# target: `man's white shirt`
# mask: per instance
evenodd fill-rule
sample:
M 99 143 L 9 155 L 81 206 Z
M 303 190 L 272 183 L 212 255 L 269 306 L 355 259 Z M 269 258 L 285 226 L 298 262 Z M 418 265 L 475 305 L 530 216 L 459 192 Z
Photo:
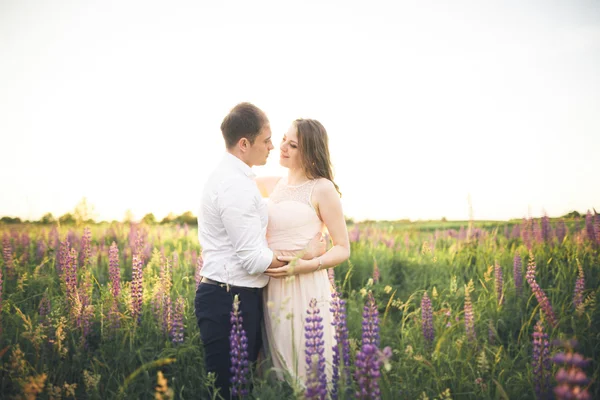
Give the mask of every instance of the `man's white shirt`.
M 204 186 L 198 218 L 198 234 L 204 262 L 201 275 L 210 279 L 235 286 L 254 287 L 263 287 L 268 283 L 269 277 L 263 274 L 272 261 L 273 253 L 268 247 L 266 239 L 266 232 L 268 220 L 268 209 L 254 181 L 255 176 L 250 167 L 234 155 L 227 152 Z

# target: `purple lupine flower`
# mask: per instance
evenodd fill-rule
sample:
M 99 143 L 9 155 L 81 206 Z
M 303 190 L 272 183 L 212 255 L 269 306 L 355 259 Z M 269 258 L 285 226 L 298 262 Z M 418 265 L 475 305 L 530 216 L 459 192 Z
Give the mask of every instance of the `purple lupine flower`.
M 496 262 L 495 265 L 495 290 L 497 295 L 498 305 L 502 305 L 504 300 L 503 295 L 503 274 L 501 266 Z
M 66 236 L 64 242 L 60 242 L 60 247 L 59 251 L 57 255 L 57 261 L 56 265 L 59 275 L 63 274 L 63 271 L 66 267 L 68 263 L 70 248 L 70 242 Z
M 520 237 L 521 235 L 521 231 L 520 226 L 519 224 L 515 224 L 512 229 L 510 237 L 512 239 L 516 239 Z
M 3 256 L 4 262 L 6 269 L 6 274 L 8 278 L 12 278 L 14 275 L 14 264 L 12 248 L 11 241 L 9 236 L 5 234 L 3 238 Z
M 243 327 L 243 319 L 242 312 L 239 307 L 240 303 L 238 295 L 236 293 L 233 303 L 230 320 L 231 324 L 230 338 L 230 358 L 231 364 L 230 371 L 232 375 L 230 379 L 232 384 L 231 391 L 232 396 L 243 398 L 249 395 L 248 384 L 249 365 L 248 358 L 248 342 L 246 333 Z
M 78 256 L 76 250 L 73 248 L 71 248 L 66 261 L 64 265 L 63 273 L 65 285 L 65 293 L 69 303 L 73 306 L 76 299 L 75 298 L 77 295 L 77 264 Z
M 508 224 L 505 224 L 504 227 L 504 237 L 508 238 L 506 239 L 510 238 L 510 233 Z
M 196 291 L 202 279 L 202 277 L 201 273 L 203 266 L 203 259 L 201 255 L 197 258 L 196 271 L 195 271 Z
M 172 267 L 173 269 L 177 269 L 179 265 L 179 258 L 178 253 L 174 251 L 172 255 Z
M 549 217 L 548 217 L 547 213 L 544 212 L 544 214 L 541 220 L 541 232 L 542 240 L 546 243 L 550 243 L 552 240 L 552 230 Z
M 590 210 L 588 210 L 586 216 L 585 222 L 586 226 L 586 234 L 588 238 L 588 240 L 594 244 L 596 243 L 595 224 L 595 219 Z
M 521 257 L 519 253 L 516 253 L 514 257 L 513 264 L 513 277 L 514 283 L 516 290 L 517 296 L 521 297 L 522 291 L 522 262 Z
M 29 259 L 30 242 L 30 237 L 28 232 L 24 232 L 21 234 L 20 241 L 21 249 L 22 251 L 21 262 L 23 265 L 27 263 Z
M 346 302 L 340 296 L 338 290 L 332 290 L 331 310 L 333 318 L 332 323 L 335 330 L 334 334 L 335 342 L 333 346 L 332 373 L 332 387 L 331 396 L 332 400 L 337 399 L 338 391 L 338 382 L 340 378 L 340 363 L 342 363 L 345 373 L 343 377 L 345 381 L 343 386 L 348 387 L 350 383 L 350 350 L 348 330 L 346 320 Z
M 3 269 L 0 265 L 0 318 L 2 314 L 3 296 L 3 273 Z M 0 333 L 1 331 L 1 324 L 0 326 Z
M 428 345 L 432 344 L 434 340 L 433 315 L 432 310 L 431 301 L 426 291 L 421 301 L 422 321 L 422 328 L 424 337 Z
M 578 276 L 576 280 L 573 299 L 573 304 L 576 310 L 582 303 L 583 301 L 583 292 L 585 288 L 585 279 L 583 270 L 578 260 Z
M 587 400 L 592 398 L 587 387 L 590 381 L 583 370 L 589 365 L 589 359 L 585 359 L 581 354 L 574 352 L 573 347 L 576 345 L 571 345 L 570 341 L 561 342 L 568 349 L 564 352 L 560 352 L 554 355 L 551 360 L 555 364 L 561 366 L 555 376 L 558 384 L 554 389 L 554 393 L 557 399 L 561 400 L 572 399 L 583 399 Z
M 561 220 L 557 222 L 555 232 L 559 245 L 560 243 L 561 245 L 566 235 L 566 227 L 565 223 L 563 219 L 561 219 Z
M 373 294 L 370 290 L 363 311 L 362 334 L 363 344 L 372 344 L 378 347 L 380 338 L 379 335 L 379 324 L 378 311 Z
M 305 334 L 306 382 L 305 399 L 325 399 L 327 395 L 327 378 L 325 372 L 325 365 L 323 331 L 322 318 L 320 315 L 320 310 L 317 306 L 316 298 L 312 298 L 310 301 L 304 328 Z
M 49 328 L 50 324 L 50 322 L 48 316 L 50 315 L 51 309 L 51 303 L 48 297 L 47 292 L 45 292 L 41 300 L 39 305 L 39 309 L 40 323 L 44 329 L 45 329 Z
M 118 298 L 120 294 L 120 279 L 119 256 L 119 250 L 117 246 L 116 242 L 113 241 L 109 249 L 109 271 L 110 291 L 113 297 Z
M 173 314 L 172 301 L 171 297 L 170 292 L 166 292 L 168 293 L 163 293 L 162 304 L 162 326 L 163 332 L 168 333 L 171 331 L 173 323 Z
M 58 248 L 60 243 L 58 230 L 57 230 L 56 226 L 53 226 L 53 227 L 49 234 L 48 238 L 48 242 L 49 246 L 55 250 Z
M 548 298 L 545 293 L 540 287 L 537 283 L 535 279 L 536 271 L 536 265 L 534 257 L 532 252 L 530 250 L 530 257 L 529 261 L 526 275 L 526 279 L 530 286 L 548 321 L 552 326 L 556 327 L 558 322 L 553 311 L 552 306 Z
M 378 283 L 380 278 L 380 273 L 376 258 L 375 260 L 374 258 L 373 271 L 373 281 L 374 283 Z
M 548 396 L 550 384 L 550 368 L 549 347 L 548 336 L 544 331 L 543 321 L 539 320 L 534 328 L 533 339 L 532 361 L 533 375 L 536 396 L 538 399 L 547 398 Z
M 183 324 L 184 308 L 185 303 L 183 297 L 179 296 L 176 301 L 172 327 L 171 330 L 171 334 L 172 342 L 176 344 L 179 343 L 183 343 L 184 339 L 184 328 Z
M 369 292 L 363 313 L 362 332 L 362 346 L 356 357 L 356 364 L 355 377 L 358 384 L 358 390 L 355 394 L 358 399 L 380 399 L 379 381 L 381 362 L 379 356 L 379 325 L 378 312 L 372 292 Z
M 132 317 L 136 320 L 138 324 L 141 323 L 141 314 L 143 295 L 143 262 L 137 253 L 133 255 L 132 266 L 131 294 L 131 301 Z
M 473 308 L 470 296 L 470 291 L 467 287 L 465 290 L 464 319 L 465 321 L 465 326 L 467 337 L 470 342 L 474 342 L 476 339 L 476 333 L 474 323 L 474 315 Z
M 80 261 L 82 269 L 84 269 L 90 265 L 91 259 L 91 231 L 89 227 L 85 227 L 84 230 L 81 242 L 81 246 Z
M 327 271 L 329 281 L 332 288 L 335 288 L 336 284 L 335 281 L 335 273 L 334 268 L 328 268 Z
M 543 242 L 542 231 L 540 225 L 540 223 L 536 220 L 532 219 L 532 222 L 531 222 L 533 230 L 533 236 L 536 242 L 537 243 L 541 243 Z
M 42 261 L 45 255 L 47 248 L 45 241 L 43 239 L 39 239 L 37 242 L 36 249 L 36 260 L 40 262 Z
M 522 239 L 524 243 L 528 249 L 531 249 L 533 234 L 533 222 L 532 218 L 527 219 L 523 218 L 521 233 L 522 235 Z
M 81 342 L 83 347 L 87 347 L 87 343 L 86 339 L 89 335 L 92 323 L 91 323 L 94 312 L 94 307 L 91 302 L 92 289 L 91 274 L 89 271 L 84 276 L 80 286 L 79 297 L 81 304 L 81 310 L 77 320 L 78 326 L 82 331 Z
M 358 242 L 360 239 L 360 230 L 358 226 L 359 225 L 355 225 L 353 229 L 349 233 L 350 241 L 353 242 Z

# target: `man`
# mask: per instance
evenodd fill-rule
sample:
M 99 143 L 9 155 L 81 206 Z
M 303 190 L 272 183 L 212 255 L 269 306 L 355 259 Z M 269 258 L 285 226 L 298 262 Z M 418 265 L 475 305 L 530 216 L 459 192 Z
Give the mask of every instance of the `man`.
M 263 274 L 269 268 L 276 268 L 287 264 L 277 260 L 277 256 L 267 247 L 266 234 L 268 218 L 267 208 L 254 181 L 254 176 L 251 167 L 255 165 L 264 165 L 273 146 L 269 121 L 263 111 L 249 103 L 240 103 L 232 109 L 222 122 L 221 127 L 227 150 L 223 158 L 205 184 L 198 216 L 198 232 L 204 263 L 202 271 L 203 278 L 197 290 L 195 301 L 195 312 L 205 351 L 206 371 L 216 373 L 216 386 L 225 399 L 230 399 L 230 316 L 234 295 L 239 295 L 244 328 L 248 341 L 249 363 L 256 361 L 261 345 L 262 296 L 261 289 L 268 283 L 269 277 Z M 316 237 L 308 246 L 316 251 L 309 251 L 306 257 L 314 257 L 310 253 L 322 254 L 325 249 L 314 244 L 319 241 Z

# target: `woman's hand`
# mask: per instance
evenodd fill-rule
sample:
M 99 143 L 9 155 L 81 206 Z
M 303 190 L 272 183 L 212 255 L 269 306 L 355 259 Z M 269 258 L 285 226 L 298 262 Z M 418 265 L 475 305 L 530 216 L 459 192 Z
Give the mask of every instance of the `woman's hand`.
M 275 278 L 282 278 L 290 276 L 312 272 L 318 268 L 320 262 L 316 259 L 308 260 L 301 259 L 296 256 L 277 256 L 277 260 L 289 263 L 279 268 L 269 268 L 265 271 L 265 275 Z

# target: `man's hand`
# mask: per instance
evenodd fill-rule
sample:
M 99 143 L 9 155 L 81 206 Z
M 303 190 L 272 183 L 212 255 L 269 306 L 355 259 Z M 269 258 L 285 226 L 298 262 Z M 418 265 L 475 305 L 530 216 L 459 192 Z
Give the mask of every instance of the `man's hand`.
M 299 259 L 294 256 L 278 256 L 278 260 L 289 263 L 281 267 L 270 267 L 265 271 L 265 275 L 269 276 L 273 278 L 282 278 L 290 276 L 295 275 L 311 272 L 318 268 L 318 261 L 313 260 L 309 261 L 303 259 Z
M 311 260 L 322 255 L 326 252 L 327 248 L 327 243 L 324 236 L 321 232 L 318 232 L 309 242 L 302 257 L 303 260 Z

